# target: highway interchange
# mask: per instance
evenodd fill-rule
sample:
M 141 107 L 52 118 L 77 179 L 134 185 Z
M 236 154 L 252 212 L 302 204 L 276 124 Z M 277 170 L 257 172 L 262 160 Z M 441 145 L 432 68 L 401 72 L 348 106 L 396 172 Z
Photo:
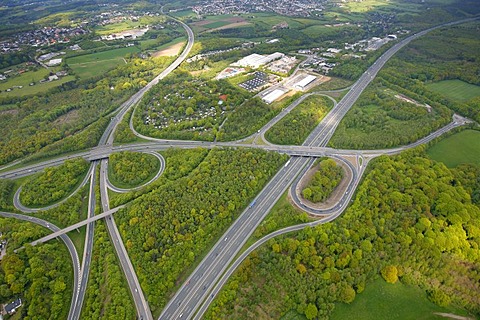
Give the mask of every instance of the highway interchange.
M 59 236 L 66 245 L 72 258 L 74 273 L 74 288 L 68 319 L 79 319 L 87 284 L 93 245 L 94 221 L 104 218 L 136 306 L 138 319 L 153 319 L 150 309 L 115 223 L 113 215 L 119 208 L 109 209 L 108 189 L 115 189 L 108 180 L 108 157 L 111 153 L 125 150 L 151 153 L 173 147 L 183 148 L 244 147 L 252 147 L 285 153 L 292 156 L 290 160 L 272 179 L 218 241 L 168 303 L 162 312 L 159 319 L 199 319 L 223 284 L 247 254 L 274 236 L 331 221 L 340 215 L 347 206 L 370 159 L 383 154 L 393 154 L 429 141 L 454 128 L 469 123 L 468 119 L 455 115 L 450 124 L 410 145 L 394 149 L 380 150 L 337 150 L 326 147 L 338 124 L 385 63 L 399 50 L 411 41 L 441 26 L 431 28 L 410 36 L 398 42 L 383 54 L 358 80 L 341 100 L 312 132 L 302 146 L 251 145 L 240 141 L 227 143 L 160 140 L 141 136 L 152 142 L 119 146 L 113 146 L 114 131 L 127 112 L 140 101 L 145 93 L 176 68 L 187 56 L 193 45 L 194 37 L 192 30 L 180 20 L 188 35 L 188 42 L 181 55 L 168 67 L 148 84 L 118 108 L 102 137 L 98 146 L 89 150 L 28 166 L 17 168 L 18 162 L 1 168 L 0 178 L 20 178 L 40 171 L 47 167 L 58 165 L 70 158 L 82 157 L 93 162 L 82 184 L 90 183 L 88 218 L 68 230 L 72 230 L 86 224 L 87 228 L 84 250 L 81 267 L 76 249 L 65 231 L 48 222 L 35 217 L 4 212 L 0 212 L 0 216 L 11 217 L 36 223 L 54 232 L 51 238 Z M 279 198 L 289 187 L 293 188 L 303 172 L 311 166 L 312 157 L 330 156 L 344 162 L 352 172 L 352 178 L 348 184 L 344 195 L 337 204 L 326 210 L 314 212 L 296 197 L 294 199 L 304 210 L 324 217 L 316 221 L 279 230 L 261 239 L 234 261 L 239 251 Z M 95 216 L 95 173 L 100 163 L 100 186 L 102 214 Z M 297 100 L 283 111 L 260 131 L 261 135 L 301 102 Z M 18 210 L 33 214 L 38 209 L 30 209 L 21 205 L 18 190 L 13 201 Z M 355 164 L 347 161 L 345 155 L 359 159 Z M 473 18 L 441 25 L 443 26 L 467 22 Z M 157 178 L 164 168 L 164 161 L 160 160 L 162 164 Z M 131 129 L 138 135 L 134 129 L 130 121 Z M 116 188 L 118 192 L 127 191 Z M 232 267 L 226 269 L 233 261 Z

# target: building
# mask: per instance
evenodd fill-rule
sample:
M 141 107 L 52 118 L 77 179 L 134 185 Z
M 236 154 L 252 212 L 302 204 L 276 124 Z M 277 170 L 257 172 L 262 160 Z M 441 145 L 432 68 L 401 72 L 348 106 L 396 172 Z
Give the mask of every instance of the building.
M 284 91 L 280 89 L 275 89 L 262 98 L 262 99 L 265 103 L 269 104 L 275 101 L 285 94 L 285 91 Z
M 53 59 L 47 62 L 46 65 L 49 66 L 56 66 L 61 64 L 62 63 L 62 59 L 60 58 L 56 59 Z
M 285 56 L 284 55 L 283 53 L 276 52 L 267 56 L 256 54 L 255 53 L 245 57 L 234 63 L 230 66 L 249 67 L 253 68 L 255 69 L 261 66 L 269 63 L 273 61 L 281 58 Z
M 312 75 L 308 75 L 294 85 L 294 87 L 299 88 L 297 89 L 303 90 L 318 77 Z
M 6 313 L 11 315 L 15 313 L 20 306 L 21 308 L 22 302 L 20 298 L 17 299 L 5 305 L 4 306 L 4 310 Z

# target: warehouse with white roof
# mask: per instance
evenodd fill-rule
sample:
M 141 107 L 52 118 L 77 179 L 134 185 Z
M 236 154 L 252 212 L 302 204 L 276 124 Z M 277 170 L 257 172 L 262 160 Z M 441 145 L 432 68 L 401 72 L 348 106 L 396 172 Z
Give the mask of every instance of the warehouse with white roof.
M 275 89 L 262 98 L 262 99 L 265 103 L 269 104 L 273 102 L 285 94 L 285 91 L 284 91 L 280 89 Z
M 318 77 L 312 75 L 308 75 L 294 85 L 294 87 L 298 89 L 303 90 Z

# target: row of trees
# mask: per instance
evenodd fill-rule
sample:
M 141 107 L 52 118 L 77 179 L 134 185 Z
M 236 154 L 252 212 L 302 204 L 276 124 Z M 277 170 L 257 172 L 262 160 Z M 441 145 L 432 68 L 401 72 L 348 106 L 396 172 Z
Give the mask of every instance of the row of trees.
M 154 156 L 150 154 L 131 152 L 126 151 L 112 154 L 109 159 L 109 178 L 111 182 L 120 187 L 126 186 L 129 187 L 135 187 L 146 182 L 158 172 L 160 165 L 159 160 Z
M 39 238 L 47 234 L 46 230 L 32 224 L 11 219 L 0 218 L 0 227 L 4 238 L 8 241 L 6 255 L 2 257 L 0 264 L 0 301 L 5 304 L 21 296 L 23 306 L 19 318 L 31 320 L 36 319 L 66 319 L 69 311 L 73 281 L 72 277 L 73 273 L 70 263 L 71 259 L 64 245 L 56 241 L 32 247 L 28 246 L 16 253 L 12 251 L 28 242 Z
M 43 206 L 51 204 L 69 195 L 84 177 L 89 165 L 87 161 L 81 158 L 69 160 L 57 167 L 46 168 L 44 172 L 38 176 L 28 181 L 22 188 L 20 195 L 20 201 L 27 206 Z
M 315 96 L 315 95 L 307 98 L 281 120 L 265 133 L 265 138 L 272 143 L 284 145 L 299 145 L 303 143 L 310 133 L 318 124 L 328 112 L 331 108 L 333 104 L 331 100 L 322 96 Z
M 259 150 L 241 149 L 214 149 L 209 153 L 201 164 L 189 174 L 174 181 L 168 181 L 133 201 L 129 207 L 117 213 L 119 228 L 148 300 L 154 314 L 159 312 L 167 302 L 177 282 L 187 269 L 194 264 L 262 188 L 286 159 L 286 156 Z
M 350 303 L 373 280 L 381 275 L 389 282 L 400 281 L 426 290 L 431 300 L 440 305 L 451 303 L 465 308 L 476 315 L 480 314 L 480 249 L 480 230 L 476 223 L 480 217 L 480 208 L 471 203 L 471 196 L 462 185 L 465 181 L 470 186 L 478 178 L 463 175 L 461 179 L 442 164 L 427 159 L 422 149 L 416 149 L 391 158 L 384 156 L 374 161 L 350 208 L 333 223 L 305 229 L 293 235 L 287 235 L 270 240 L 267 244 L 251 254 L 242 264 L 214 302 L 207 315 L 206 319 L 247 319 L 263 317 L 278 318 L 292 309 L 308 318 L 327 319 L 338 302 Z
M 14 184 L 14 182 L 10 180 L 4 179 L 0 179 L 0 209 L 6 210 L 10 210 L 13 209 L 13 205 L 12 205 L 10 197 L 13 190 Z
M 317 164 L 318 168 L 311 179 L 306 186 L 302 191 L 302 194 L 304 198 L 315 203 L 324 202 L 331 194 L 342 180 L 344 176 L 344 170 L 332 159 L 326 159 L 321 161 Z

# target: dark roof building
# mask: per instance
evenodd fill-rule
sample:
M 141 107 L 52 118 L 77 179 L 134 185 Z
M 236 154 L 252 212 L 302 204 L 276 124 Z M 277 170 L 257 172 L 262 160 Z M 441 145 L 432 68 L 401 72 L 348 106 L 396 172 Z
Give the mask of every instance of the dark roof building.
M 4 306 L 4 309 L 6 313 L 11 314 L 15 313 L 18 308 L 22 305 L 22 302 L 20 298 L 17 299 L 9 303 Z

